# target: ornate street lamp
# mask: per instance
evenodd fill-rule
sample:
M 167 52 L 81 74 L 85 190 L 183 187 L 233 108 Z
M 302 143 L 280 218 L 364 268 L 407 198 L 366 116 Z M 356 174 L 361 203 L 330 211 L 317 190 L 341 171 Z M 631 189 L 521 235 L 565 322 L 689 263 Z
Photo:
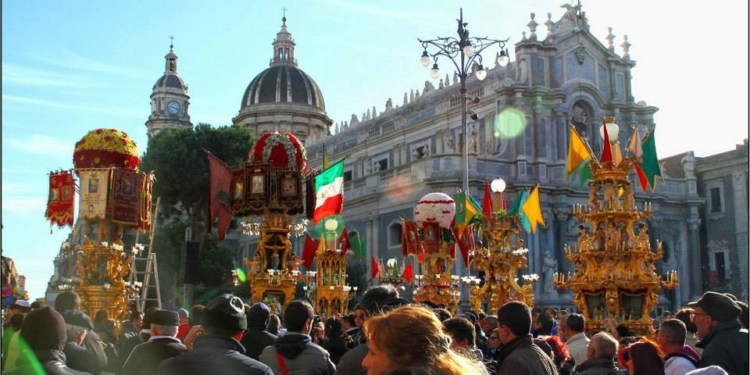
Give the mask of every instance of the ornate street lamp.
M 507 66 L 509 59 L 505 44 L 507 40 L 497 40 L 486 38 L 469 37 L 469 32 L 466 28 L 468 23 L 463 22 L 463 17 L 461 8 L 457 32 L 458 38 L 448 37 L 426 40 L 418 39 L 424 49 L 420 60 L 422 67 L 428 67 L 431 59 L 433 63 L 430 76 L 434 79 L 439 78 L 440 70 L 437 63 L 439 56 L 445 56 L 453 63 L 459 76 L 462 107 L 461 120 L 463 136 L 463 152 L 462 156 L 463 168 L 463 191 L 468 192 L 469 188 L 468 177 L 468 148 L 466 80 L 475 60 L 479 63 L 476 73 L 477 79 L 482 80 L 486 77 L 487 71 L 482 64 L 481 52 L 493 45 L 497 44 L 500 49 L 497 61 L 501 67 Z M 437 48 L 437 52 L 430 54 L 427 50 L 428 46 L 433 46 Z

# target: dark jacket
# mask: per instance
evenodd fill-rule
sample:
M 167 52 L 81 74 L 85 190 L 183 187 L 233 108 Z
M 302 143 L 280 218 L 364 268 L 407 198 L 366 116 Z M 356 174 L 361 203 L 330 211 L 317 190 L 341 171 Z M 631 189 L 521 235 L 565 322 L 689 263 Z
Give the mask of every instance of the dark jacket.
M 59 350 L 36 350 L 32 352 L 36 357 L 47 375 L 90 375 L 90 373 L 75 370 L 67 366 L 65 362 L 66 360 L 65 354 Z M 16 362 L 18 366 L 8 371 L 3 371 L 3 375 L 38 375 L 32 363 L 30 355 L 21 355 Z
M 97 373 L 96 364 L 96 358 L 94 353 L 72 341 L 67 341 L 63 350 L 66 358 L 65 362 L 67 366 L 73 369 L 94 374 Z
M 360 340 L 360 344 L 350 350 L 344 355 L 340 359 L 336 366 L 336 370 L 335 375 L 362 375 L 366 374 L 361 364 L 368 352 L 368 346 L 364 340 Z M 364 335 L 361 336 L 363 339 Z
M 150 339 L 150 330 L 145 332 L 142 330 L 139 334 L 129 337 L 124 343 L 120 343 L 121 349 L 119 353 L 119 360 L 123 365 L 136 346 L 146 342 Z
M 319 345 L 312 343 L 311 339 L 309 335 L 295 332 L 287 332 L 284 336 L 277 339 L 273 346 L 265 348 L 260 356 L 260 360 L 273 369 L 274 374 L 281 374 L 281 367 L 276 354 L 277 350 L 282 356 L 289 375 L 333 375 L 336 368 L 331 360 L 328 352 Z
M 162 361 L 166 359 L 174 357 L 187 352 L 187 348 L 179 339 L 167 336 L 152 337 L 148 342 L 136 346 L 124 363 L 123 367 L 119 374 L 125 375 L 156 374 Z
M 343 337 L 339 336 L 340 337 L 331 337 L 326 340 L 322 342 L 321 346 L 329 353 L 331 361 L 335 364 L 337 364 L 342 356 L 349 350 L 346 341 Z
M 106 368 L 108 364 L 108 359 L 104 350 L 104 343 L 96 332 L 92 331 L 88 331 L 84 339 L 82 346 L 93 353 L 96 360 L 96 373 L 100 372 Z
M 158 374 L 171 375 L 201 375 L 205 374 L 218 375 L 272 375 L 273 373 L 269 367 L 246 356 L 244 347 L 232 337 L 222 335 L 203 333 L 195 340 L 193 351 L 163 361 L 159 368 Z
M 351 338 L 351 342 L 346 345 L 351 349 L 358 345 L 359 343 L 360 338 L 361 334 L 361 329 L 358 327 L 353 327 L 349 329 L 344 332 Z
M 265 330 L 251 329 L 245 330 L 245 332 L 240 342 L 246 350 L 246 355 L 252 359 L 259 360 L 259 357 L 264 348 L 273 344 L 278 337 L 276 335 L 272 334 Z
M 507 343 L 500 349 L 500 353 L 498 357 L 498 364 L 496 373 L 500 374 L 529 375 L 557 375 L 557 370 L 551 358 L 532 342 L 532 335 L 528 334 L 527 335 L 519 336 Z
M 576 375 L 619 375 L 620 372 L 612 358 L 595 358 L 587 360 L 581 364 L 576 367 Z
M 730 374 L 735 375 L 747 375 L 749 366 L 748 357 L 749 352 L 748 337 L 748 330 L 742 329 L 739 321 L 735 320 L 720 323 L 707 334 L 697 345 L 699 348 L 703 348 L 702 356 L 698 368 L 707 367 L 711 365 L 717 365 L 721 367 Z

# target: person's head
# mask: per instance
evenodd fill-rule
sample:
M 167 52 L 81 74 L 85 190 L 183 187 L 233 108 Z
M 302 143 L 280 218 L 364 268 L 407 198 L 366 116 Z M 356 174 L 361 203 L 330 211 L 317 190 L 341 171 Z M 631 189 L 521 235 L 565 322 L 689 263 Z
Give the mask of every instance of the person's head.
M 49 307 L 45 307 L 28 313 L 24 321 L 21 329 L 20 336 L 29 346 L 33 350 L 62 350 L 65 344 L 66 338 L 66 323 L 60 313 Z
M 324 326 L 325 332 L 325 336 L 330 338 L 337 337 L 341 336 L 343 329 L 343 325 L 341 320 L 334 317 L 329 317 L 326 321 Z
M 474 348 L 476 341 L 475 337 L 476 333 L 474 325 L 468 319 L 460 317 L 452 318 L 443 321 L 443 330 L 451 339 L 450 347 L 455 350 L 469 348 Z
M 354 314 L 350 313 L 351 314 L 347 314 L 342 317 L 342 327 L 344 331 L 348 330 L 357 326 L 355 321 Z
M 554 317 L 547 313 L 542 313 L 537 316 L 537 319 L 534 324 L 534 335 L 551 335 L 552 329 L 554 322 Z
M 384 284 L 371 287 L 365 292 L 359 305 L 364 310 L 365 314 L 364 321 L 370 317 L 381 314 L 383 308 L 389 300 L 391 300 L 399 298 L 398 290 L 393 286 L 389 284 Z
M 594 335 L 588 345 L 587 352 L 587 359 L 614 359 L 618 351 L 618 341 L 607 332 L 602 331 Z
M 685 340 L 687 332 L 685 324 L 680 319 L 669 319 L 662 323 L 656 337 L 656 343 L 667 353 L 671 353 L 680 350 L 685 344 Z
M 630 329 L 630 328 L 623 324 L 620 324 L 615 328 L 616 332 L 616 338 L 626 337 L 631 336 L 633 336 L 633 332 Z
M 750 317 L 750 311 L 747 303 L 746 303 L 742 301 L 736 301 L 735 303 L 741 308 L 741 312 L 739 318 L 739 320 L 743 328 L 747 329 L 748 327 L 748 321 Z
M 653 341 L 646 339 L 641 339 L 640 341 L 632 344 L 625 351 L 630 353 L 624 355 L 628 365 L 628 373 L 631 375 L 653 375 L 664 374 L 664 363 L 663 361 L 664 355 L 660 348 Z
M 675 319 L 677 319 L 683 322 L 685 326 L 688 333 L 690 334 L 694 334 L 697 332 L 697 328 L 695 324 L 691 321 L 691 316 L 695 309 L 688 307 L 678 310 L 675 315 Z
M 55 310 L 61 312 L 67 310 L 80 310 L 80 297 L 75 292 L 71 291 L 65 291 L 57 296 L 55 300 L 54 307 Z
M 488 334 L 497 327 L 497 317 L 493 315 L 489 315 L 480 320 L 480 324 L 481 328 L 485 334 Z
M 200 323 L 203 311 L 205 308 L 205 306 L 201 304 L 197 304 L 192 306 L 190 311 L 189 318 L 189 324 L 191 327 L 195 325 L 199 325 Z
M 144 314 L 143 313 L 143 318 L 141 322 L 140 330 L 142 331 L 146 331 L 150 332 L 151 323 L 153 319 L 155 312 L 160 310 L 159 308 L 155 306 L 150 306 L 152 307 L 147 308 Z
M 583 332 L 585 328 L 585 318 L 582 314 L 578 313 L 571 313 L 566 318 L 564 327 L 566 333 L 566 337 L 569 338 L 575 334 Z
M 548 314 L 553 318 L 553 320 L 557 318 L 557 309 L 553 308 L 554 307 L 550 307 L 545 310 L 545 312 Z
M 15 331 L 20 331 L 21 328 L 26 315 L 27 314 L 21 313 L 20 313 L 13 315 L 10 319 L 9 324 L 11 328 Z
M 135 329 L 139 330 L 141 328 L 143 321 L 143 314 L 138 311 L 134 310 L 130 312 L 128 319 Z
M 309 334 L 313 326 L 314 310 L 310 304 L 301 300 L 296 300 L 290 302 L 286 307 L 284 313 L 284 320 L 286 328 L 290 332 L 296 332 L 305 334 Z
M 531 312 L 527 305 L 519 301 L 509 301 L 499 308 L 497 314 L 499 327 L 499 333 L 501 341 L 506 344 L 513 339 L 519 336 L 526 335 L 530 332 L 531 326 Z
M 438 316 L 438 320 L 443 321 L 449 319 L 453 317 L 451 313 L 447 309 L 443 308 L 433 308 L 434 313 Z
M 162 335 L 176 337 L 180 323 L 179 313 L 167 310 L 159 310 L 154 313 L 150 327 L 152 336 Z
M 5 312 L 3 318 L 5 322 L 9 322 L 14 315 L 21 314 L 27 314 L 30 310 L 30 305 L 28 301 L 19 299 L 14 302 Z
M 500 329 L 496 328 L 491 331 L 490 332 L 488 336 L 488 346 L 493 349 L 497 349 L 501 347 L 502 346 L 502 342 L 500 340 L 499 334 L 499 330 Z
M 261 302 L 259 302 L 252 305 L 247 310 L 247 326 L 248 330 L 252 330 L 263 331 L 267 329 L 271 314 L 270 309 L 267 305 Z
M 668 310 L 666 310 L 662 312 L 662 316 L 663 320 L 671 319 L 673 318 L 673 314 Z
M 189 313 L 188 309 L 180 308 L 177 313 L 178 313 L 180 324 L 181 325 L 186 324 L 184 325 L 189 325 Z
M 359 304 L 355 306 L 355 308 L 353 314 L 355 325 L 356 326 L 361 328 L 367 315 L 366 311 Z
M 275 334 L 273 335 L 278 335 L 282 327 L 281 320 L 279 316 L 275 314 L 271 314 L 269 318 L 269 322 L 266 330 L 270 333 Z
M 692 320 L 695 324 L 697 329 L 696 335 L 700 340 L 707 335 L 714 327 L 720 323 L 735 320 L 737 320 L 742 311 L 740 307 L 729 297 L 723 294 L 710 291 L 705 293 L 698 301 L 688 303 L 689 306 L 695 309 L 692 315 Z
M 48 306 L 48 304 L 45 300 L 40 298 L 31 303 L 30 307 L 30 311 L 32 311 L 44 307 Z
M 562 363 L 570 357 L 567 347 L 560 337 L 552 335 L 554 336 L 545 336 L 544 339 L 551 349 L 553 354 L 552 358 L 555 364 L 558 369 L 562 366 Z
M 561 309 L 559 312 L 559 317 L 560 321 L 562 321 L 566 319 L 568 313 L 567 312 L 565 309 Z
M 209 301 L 204 310 L 201 319 L 201 324 L 203 331 L 209 333 L 235 337 L 238 341 L 247 327 L 247 321 L 242 300 L 234 295 L 228 294 L 222 294 Z
M 361 365 L 368 375 L 382 375 L 393 371 L 420 368 L 435 369 L 445 374 L 479 373 L 480 369 L 467 357 L 460 355 L 449 349 L 449 338 L 443 333 L 442 324 L 431 310 L 425 307 L 408 305 L 397 308 L 385 315 L 373 316 L 366 321 L 363 328 L 364 333 L 367 339 L 368 352 Z

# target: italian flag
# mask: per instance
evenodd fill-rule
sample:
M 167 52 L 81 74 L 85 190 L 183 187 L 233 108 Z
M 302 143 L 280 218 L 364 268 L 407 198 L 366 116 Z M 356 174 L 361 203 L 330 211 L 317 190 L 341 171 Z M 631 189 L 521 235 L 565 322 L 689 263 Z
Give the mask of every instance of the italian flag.
M 329 216 L 341 214 L 343 207 L 343 180 L 344 160 L 341 160 L 319 174 L 315 178 L 315 192 L 316 194 L 315 207 L 313 218 L 313 222 L 316 226 L 322 220 Z

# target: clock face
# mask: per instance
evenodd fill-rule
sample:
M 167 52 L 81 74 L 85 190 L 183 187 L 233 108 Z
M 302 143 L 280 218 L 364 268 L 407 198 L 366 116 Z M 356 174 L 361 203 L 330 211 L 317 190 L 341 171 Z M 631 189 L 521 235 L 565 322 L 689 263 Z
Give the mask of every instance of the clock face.
M 169 113 L 173 114 L 177 114 L 180 110 L 180 106 L 178 102 L 174 101 L 170 101 L 167 105 L 167 109 Z

